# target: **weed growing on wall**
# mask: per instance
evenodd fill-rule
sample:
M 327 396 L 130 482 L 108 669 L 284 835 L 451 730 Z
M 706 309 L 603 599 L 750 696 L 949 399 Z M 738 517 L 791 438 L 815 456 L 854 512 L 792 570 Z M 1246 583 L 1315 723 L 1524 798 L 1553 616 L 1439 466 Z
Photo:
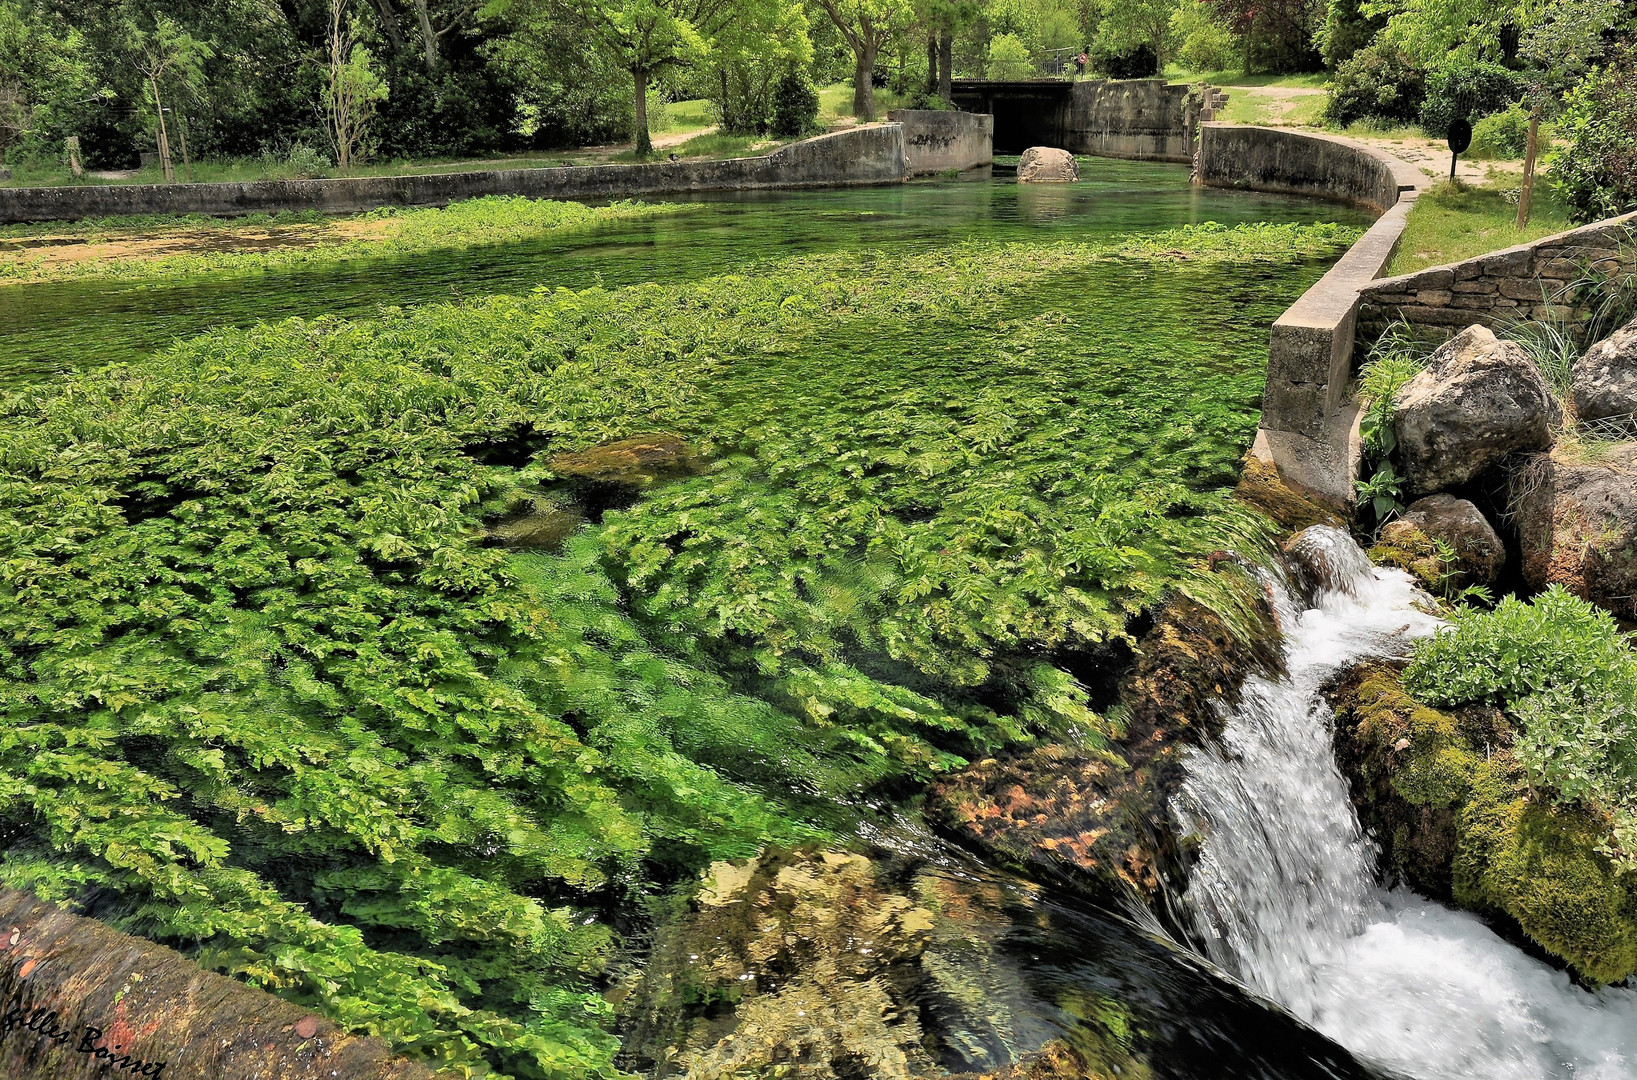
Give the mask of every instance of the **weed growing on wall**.
M 616 1047 L 602 987 L 648 897 L 715 860 L 815 837 L 973 757 L 1048 734 L 1097 744 L 1118 732 L 1073 674 L 1077 661 L 1172 589 L 1205 591 L 1201 567 L 1216 548 L 1258 549 L 1267 525 L 1226 493 L 1257 417 L 1265 320 L 1356 235 L 1332 226 L 1178 230 L 1129 245 L 973 245 L 901 258 L 858 252 L 781 263 L 754 277 L 501 298 L 348 322 L 317 318 L 210 335 L 146 360 L 27 391 L 0 405 L 0 819 L 9 845 L 0 878 L 91 911 L 456 1072 L 523 1077 L 608 1076 Z M 586 487 L 560 454 L 656 430 L 680 435 L 706 465 L 632 501 Z M 554 500 L 578 500 L 589 522 L 548 551 L 496 544 L 497 524 Z M 1218 289 L 1232 262 L 1243 328 L 1199 335 L 1184 300 Z M 1091 288 L 1108 297 L 1092 319 L 1070 321 L 1051 298 Z

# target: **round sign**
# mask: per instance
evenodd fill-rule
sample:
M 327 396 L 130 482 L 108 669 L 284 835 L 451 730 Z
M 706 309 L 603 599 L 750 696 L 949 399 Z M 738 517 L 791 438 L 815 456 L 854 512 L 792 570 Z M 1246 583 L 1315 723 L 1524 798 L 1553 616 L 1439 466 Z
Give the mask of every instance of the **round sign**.
M 1472 128 L 1470 123 L 1465 117 L 1454 119 L 1450 124 L 1448 130 L 1447 143 L 1450 150 L 1454 153 L 1458 154 L 1466 151 L 1470 145 L 1472 136 Z

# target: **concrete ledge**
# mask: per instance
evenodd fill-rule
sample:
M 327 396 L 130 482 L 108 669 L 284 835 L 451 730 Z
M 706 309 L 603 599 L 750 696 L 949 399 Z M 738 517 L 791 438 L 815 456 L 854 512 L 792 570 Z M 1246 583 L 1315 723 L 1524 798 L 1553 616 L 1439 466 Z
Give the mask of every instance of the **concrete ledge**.
M 1206 185 L 1317 196 L 1382 212 L 1374 224 L 1319 281 L 1282 314 L 1271 329 L 1268 369 L 1260 428 L 1251 453 L 1276 469 L 1284 482 L 1336 508 L 1349 508 L 1362 456 L 1357 431 L 1359 410 L 1345 398 L 1353 367 L 1361 294 L 1384 272 L 1396 249 L 1410 209 L 1426 180 L 1419 169 L 1379 149 L 1342 137 L 1205 122 L 1201 131 L 1199 178 Z
M 905 154 L 909 173 L 913 175 L 934 174 L 953 170 L 962 172 L 993 163 L 994 119 L 993 115 L 946 110 L 894 110 L 888 113 L 888 120 L 903 125 Z
M 497 194 L 566 199 L 615 199 L 648 194 L 893 183 L 908 177 L 903 125 L 890 123 L 858 127 L 791 144 L 765 156 L 716 161 L 501 170 L 404 176 L 237 183 L 0 188 L 0 224 L 145 214 L 234 216 L 248 213 L 311 210 L 329 213 L 355 213 L 387 206 L 439 206 L 463 199 Z

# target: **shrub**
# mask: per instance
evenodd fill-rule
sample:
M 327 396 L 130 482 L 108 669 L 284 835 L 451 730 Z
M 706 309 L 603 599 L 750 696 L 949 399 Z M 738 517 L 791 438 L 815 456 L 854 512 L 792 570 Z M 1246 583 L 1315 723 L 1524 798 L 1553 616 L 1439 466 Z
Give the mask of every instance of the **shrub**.
M 1629 54 L 1620 64 L 1595 71 L 1569 95 L 1557 129 L 1563 144 L 1552 156 L 1551 171 L 1577 222 L 1587 222 L 1637 209 L 1637 64 Z
M 986 70 L 987 77 L 992 80 L 1009 80 L 1029 78 L 1034 73 L 1034 68 L 1027 45 L 1018 37 L 1009 33 L 1002 33 L 991 39 Z
M 817 90 L 804 74 L 793 71 L 785 74 L 775 86 L 772 105 L 771 134 L 783 138 L 792 138 L 801 136 L 817 129 L 820 100 Z
M 1420 699 L 1438 706 L 1480 701 L 1505 706 L 1520 724 L 1513 753 L 1532 781 L 1562 803 L 1585 806 L 1610 818 L 1614 839 L 1609 851 L 1626 867 L 1637 867 L 1637 657 L 1610 614 L 1554 586 L 1529 603 L 1506 597 L 1491 611 L 1458 610 L 1452 628 L 1419 643 L 1404 676 L 1405 686 Z
M 1435 70 L 1427 76 L 1425 97 L 1419 113 L 1420 121 L 1428 136 L 1444 139 L 1452 121 L 1461 116 L 1473 120 L 1502 111 L 1519 100 L 1524 91 L 1522 76 L 1498 64 L 1486 62 L 1477 62 Z
M 1366 17 L 1360 10 L 1359 0 L 1328 0 L 1325 22 L 1316 34 L 1315 39 L 1327 67 L 1334 71 L 1338 69 L 1368 44 L 1385 23 L 1385 17 Z
M 1425 93 L 1424 75 L 1407 53 L 1393 45 L 1378 41 L 1356 53 L 1337 70 L 1332 82 L 1324 116 L 1327 123 L 1341 127 L 1364 119 L 1398 125 L 1416 121 Z
M 1525 153 L 1529 123 L 1529 112 L 1520 105 L 1513 105 L 1502 111 L 1479 119 L 1473 126 L 1472 143 L 1465 155 L 1474 160 L 1511 159 L 1521 157 Z
M 1171 15 L 1171 28 L 1178 42 L 1177 56 L 1181 63 L 1192 70 L 1201 72 L 1225 70 L 1239 59 L 1235 38 L 1231 30 L 1214 17 L 1212 6 L 1205 0 L 1184 0 Z

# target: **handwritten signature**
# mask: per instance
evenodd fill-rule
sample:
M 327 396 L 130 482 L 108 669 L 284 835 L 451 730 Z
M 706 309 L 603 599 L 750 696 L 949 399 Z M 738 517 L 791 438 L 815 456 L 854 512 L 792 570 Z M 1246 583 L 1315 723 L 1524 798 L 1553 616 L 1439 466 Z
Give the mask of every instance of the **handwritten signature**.
M 158 1078 L 169 1062 L 146 1063 L 128 1053 L 120 1054 L 125 1047 L 102 1045 L 103 1029 L 87 1023 L 81 1028 L 61 1026 L 58 1012 L 40 1007 L 28 1012 L 22 1004 L 13 1004 L 0 1012 L 0 1041 L 16 1030 L 31 1032 L 42 1038 L 62 1045 L 71 1042 L 77 1030 L 81 1031 L 79 1041 L 73 1045 L 74 1052 L 89 1055 L 109 1068 L 127 1072 L 133 1076 Z

